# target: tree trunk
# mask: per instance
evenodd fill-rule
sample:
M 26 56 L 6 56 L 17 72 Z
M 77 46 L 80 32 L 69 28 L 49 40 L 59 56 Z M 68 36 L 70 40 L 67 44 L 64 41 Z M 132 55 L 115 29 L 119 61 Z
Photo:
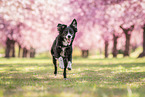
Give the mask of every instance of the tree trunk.
M 128 28 L 123 28 L 122 25 L 120 27 L 123 31 L 125 33 L 126 41 L 124 54 L 124 58 L 125 56 L 129 56 L 129 54 L 130 50 L 129 52 L 130 42 L 131 32 L 133 31 L 134 27 L 134 25 L 133 25 Z
M 112 55 L 113 53 L 113 57 L 117 57 L 118 52 L 117 51 L 117 42 L 118 36 L 115 36 L 115 34 L 113 34 L 113 51 Z
M 105 41 L 105 58 L 108 58 L 108 48 L 109 42 L 107 41 Z
M 11 43 L 11 40 L 8 38 L 7 37 L 6 43 L 5 56 L 7 58 L 11 57 L 10 56 Z
M 35 56 L 35 49 L 31 48 L 30 51 L 30 58 L 34 58 Z
M 143 57 L 145 56 L 145 25 L 144 23 L 143 32 L 143 51 L 138 57 L 138 58 Z
M 12 53 L 12 57 L 15 57 L 15 42 L 16 41 L 12 40 L 11 47 Z
M 23 48 L 23 57 L 27 57 L 28 50 L 25 48 Z
M 124 53 L 124 57 L 127 56 L 131 55 L 130 54 L 130 49 L 129 51 L 130 44 L 130 40 L 131 34 L 125 33 L 126 39 L 125 49 Z
M 21 54 L 21 46 L 19 45 L 18 57 L 20 58 Z
M 89 50 L 82 50 L 82 57 L 87 58 L 89 54 Z

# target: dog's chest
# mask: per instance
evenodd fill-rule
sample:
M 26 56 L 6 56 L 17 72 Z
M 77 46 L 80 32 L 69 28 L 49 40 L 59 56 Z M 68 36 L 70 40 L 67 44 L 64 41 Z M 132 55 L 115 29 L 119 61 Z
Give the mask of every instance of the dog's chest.
M 71 44 L 66 41 L 63 41 L 63 45 L 66 46 L 70 45 Z
M 65 47 L 60 48 L 62 49 L 60 55 L 64 57 L 65 55 L 65 53 L 66 47 Z

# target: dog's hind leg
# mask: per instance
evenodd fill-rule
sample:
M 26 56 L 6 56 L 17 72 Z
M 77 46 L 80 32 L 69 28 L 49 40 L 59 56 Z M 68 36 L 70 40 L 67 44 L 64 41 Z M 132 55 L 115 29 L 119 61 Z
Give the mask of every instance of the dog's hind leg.
M 66 70 L 68 63 L 68 59 L 66 58 L 64 58 L 64 70 L 63 75 L 65 80 L 67 80 Z
M 53 59 L 54 69 L 54 73 L 56 77 L 57 74 L 57 61 L 54 57 L 53 55 Z

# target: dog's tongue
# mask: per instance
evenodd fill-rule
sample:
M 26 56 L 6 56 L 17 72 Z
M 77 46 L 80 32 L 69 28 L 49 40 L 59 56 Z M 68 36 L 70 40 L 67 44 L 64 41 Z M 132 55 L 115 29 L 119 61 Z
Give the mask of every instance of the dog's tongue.
M 71 39 L 67 39 L 67 42 L 70 43 L 71 41 Z

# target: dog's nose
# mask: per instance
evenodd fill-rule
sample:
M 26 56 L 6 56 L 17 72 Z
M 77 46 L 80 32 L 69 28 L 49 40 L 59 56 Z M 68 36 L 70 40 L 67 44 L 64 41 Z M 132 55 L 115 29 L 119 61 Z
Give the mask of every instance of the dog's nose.
M 68 34 L 68 38 L 71 38 L 70 34 L 69 36 Z

